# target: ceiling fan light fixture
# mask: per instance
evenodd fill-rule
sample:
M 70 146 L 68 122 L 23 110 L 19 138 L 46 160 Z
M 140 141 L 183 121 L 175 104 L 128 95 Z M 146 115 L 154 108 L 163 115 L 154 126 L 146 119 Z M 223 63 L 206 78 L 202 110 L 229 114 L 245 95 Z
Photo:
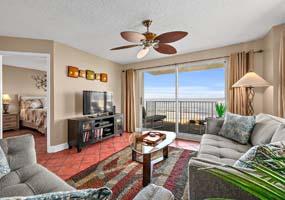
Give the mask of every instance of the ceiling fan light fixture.
M 137 55 L 138 60 L 139 59 L 143 58 L 147 55 L 149 51 L 149 47 L 145 47 L 139 51 Z

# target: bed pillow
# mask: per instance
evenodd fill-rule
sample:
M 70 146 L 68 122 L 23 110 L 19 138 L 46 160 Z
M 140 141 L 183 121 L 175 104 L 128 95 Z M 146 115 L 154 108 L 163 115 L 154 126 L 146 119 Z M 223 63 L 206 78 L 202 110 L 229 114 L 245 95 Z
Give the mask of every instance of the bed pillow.
M 102 188 L 94 189 L 74 190 L 74 191 L 54 192 L 37 195 L 32 196 L 20 197 L 8 197 L 4 199 L 9 200 L 19 200 L 17 199 L 26 200 L 45 200 L 64 199 L 68 199 L 85 200 L 89 199 L 96 200 L 108 200 L 111 196 L 112 192 L 109 188 L 103 187 Z
M 9 165 L 8 161 L 7 160 L 6 156 L 2 148 L 1 147 L 0 145 L 0 179 L 11 171 Z
M 47 99 L 48 98 L 41 98 L 40 100 L 42 104 L 43 108 L 47 108 L 48 107 L 47 102 L 48 104 Z
M 38 99 L 33 99 L 31 102 L 30 106 L 28 107 L 34 109 L 38 109 L 43 107 L 42 102 Z
M 227 112 L 226 114 L 224 123 L 220 131 L 219 130 L 219 135 L 220 135 L 229 139 L 233 140 L 242 144 L 247 144 L 249 140 L 250 136 L 255 124 L 255 116 L 243 116 Z
M 252 168 L 250 164 L 250 162 L 254 161 L 257 162 L 260 160 L 263 160 L 270 159 L 271 155 L 270 156 L 268 152 L 274 152 L 274 155 L 278 156 L 283 155 L 283 154 L 285 151 L 284 147 L 285 147 L 283 143 L 277 142 L 278 143 L 273 143 L 264 145 L 260 145 L 254 146 L 251 148 L 236 161 L 233 166 L 235 167 L 246 168 Z

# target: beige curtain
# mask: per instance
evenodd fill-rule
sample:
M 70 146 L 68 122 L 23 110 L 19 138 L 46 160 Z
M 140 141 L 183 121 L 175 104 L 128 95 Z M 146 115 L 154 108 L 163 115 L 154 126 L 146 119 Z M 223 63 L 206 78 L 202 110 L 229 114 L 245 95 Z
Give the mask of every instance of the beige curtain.
M 247 89 L 245 88 L 232 88 L 232 85 L 245 75 L 245 74 L 251 70 L 253 70 L 254 63 L 253 62 L 254 53 L 255 52 L 251 51 L 247 53 L 246 52 L 242 52 L 234 53 L 230 55 L 228 73 L 227 77 L 228 82 L 227 87 L 228 85 L 227 100 L 227 105 L 228 111 L 234 113 L 242 115 L 248 115 L 248 102 Z
M 285 117 L 285 35 L 284 31 L 281 35 L 280 45 L 279 60 L 279 75 L 278 92 L 278 116 L 283 117 Z
M 135 75 L 135 71 L 132 69 L 128 69 L 130 70 L 126 70 L 125 75 L 125 98 L 125 106 L 124 104 L 125 112 L 125 121 L 126 131 L 129 132 L 134 132 L 135 130 L 136 117 L 135 102 L 135 82 L 136 78 Z

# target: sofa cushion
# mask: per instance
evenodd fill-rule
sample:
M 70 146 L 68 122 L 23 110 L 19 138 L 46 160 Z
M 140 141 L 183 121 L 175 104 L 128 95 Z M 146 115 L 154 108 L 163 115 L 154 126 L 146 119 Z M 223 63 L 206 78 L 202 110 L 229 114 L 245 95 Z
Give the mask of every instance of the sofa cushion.
M 36 162 L 35 141 L 34 143 L 33 135 L 29 134 L 25 135 L 24 135 L 6 138 L 0 140 L 0 144 L 6 155 L 11 171 L 13 171 L 21 168 L 27 165 L 31 164 L 35 164 Z
M 199 158 L 206 159 L 225 164 L 233 165 L 247 150 L 251 148 L 251 145 L 248 144 L 244 145 L 241 144 L 232 140 L 226 138 L 222 136 L 209 134 L 204 134 L 202 137 L 201 143 L 200 144 L 200 148 L 199 152 L 197 156 Z
M 0 149 L 0 180 L 1 178 L 2 177 L 11 171 L 9 165 L 8 161 L 7 160 L 6 156 L 1 146 Z
M 251 136 L 250 140 L 253 146 L 258 145 L 266 144 L 270 143 L 272 137 L 276 130 L 279 126 L 282 123 L 271 116 L 266 114 L 260 113 L 262 114 L 257 115 L 256 118 L 256 123 Z
M 133 200 L 168 200 L 174 200 L 174 196 L 173 195 L 170 191 L 166 189 L 161 186 L 153 185 L 155 184 L 151 184 L 149 185 L 139 192 Z
M 255 116 L 244 116 L 235 114 L 228 112 L 227 111 L 225 118 L 225 120 L 221 129 L 219 133 L 222 136 L 233 140 L 242 144 L 247 144 L 249 140 L 250 136 L 251 133 L 255 124 Z
M 222 118 L 207 118 L 206 121 L 206 128 L 205 132 L 208 134 L 218 134 L 223 125 L 224 121 L 224 119 Z
M 54 174 L 45 168 L 38 164 L 32 164 L 11 172 L 0 179 L 0 197 L 15 196 L 27 196 L 46 193 L 50 192 L 65 191 L 70 191 L 75 189 L 70 186 Z
M 280 125 L 277 129 L 273 135 L 272 140 L 271 138 L 271 143 L 282 141 L 285 141 L 285 124 L 280 124 Z

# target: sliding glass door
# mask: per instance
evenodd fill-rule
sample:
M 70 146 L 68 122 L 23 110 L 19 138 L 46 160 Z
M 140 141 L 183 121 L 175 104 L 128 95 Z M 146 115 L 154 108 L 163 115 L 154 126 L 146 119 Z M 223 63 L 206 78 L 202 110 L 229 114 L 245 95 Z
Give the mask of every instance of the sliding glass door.
M 176 69 L 173 67 L 169 68 L 161 69 L 143 72 L 143 91 L 142 112 L 142 126 L 144 129 L 167 130 L 175 132 L 176 114 Z
M 145 129 L 149 129 L 169 131 L 173 131 L 181 135 L 203 135 L 205 128 L 205 119 L 208 117 L 215 117 L 215 106 L 218 102 L 225 103 L 225 68 L 226 64 L 224 60 L 215 60 L 211 61 L 179 65 L 170 67 L 161 67 L 150 70 L 142 71 L 142 98 L 141 102 L 142 116 L 142 127 Z
M 189 134 L 202 135 L 205 131 L 205 122 L 206 118 L 211 117 L 215 117 L 216 114 L 215 109 L 215 105 L 220 102 L 225 103 L 225 72 L 224 63 L 219 63 L 212 66 L 207 65 L 197 66 L 182 66 L 178 68 L 178 75 L 179 79 L 178 88 L 178 111 L 179 115 L 178 120 L 178 130 L 180 134 Z

